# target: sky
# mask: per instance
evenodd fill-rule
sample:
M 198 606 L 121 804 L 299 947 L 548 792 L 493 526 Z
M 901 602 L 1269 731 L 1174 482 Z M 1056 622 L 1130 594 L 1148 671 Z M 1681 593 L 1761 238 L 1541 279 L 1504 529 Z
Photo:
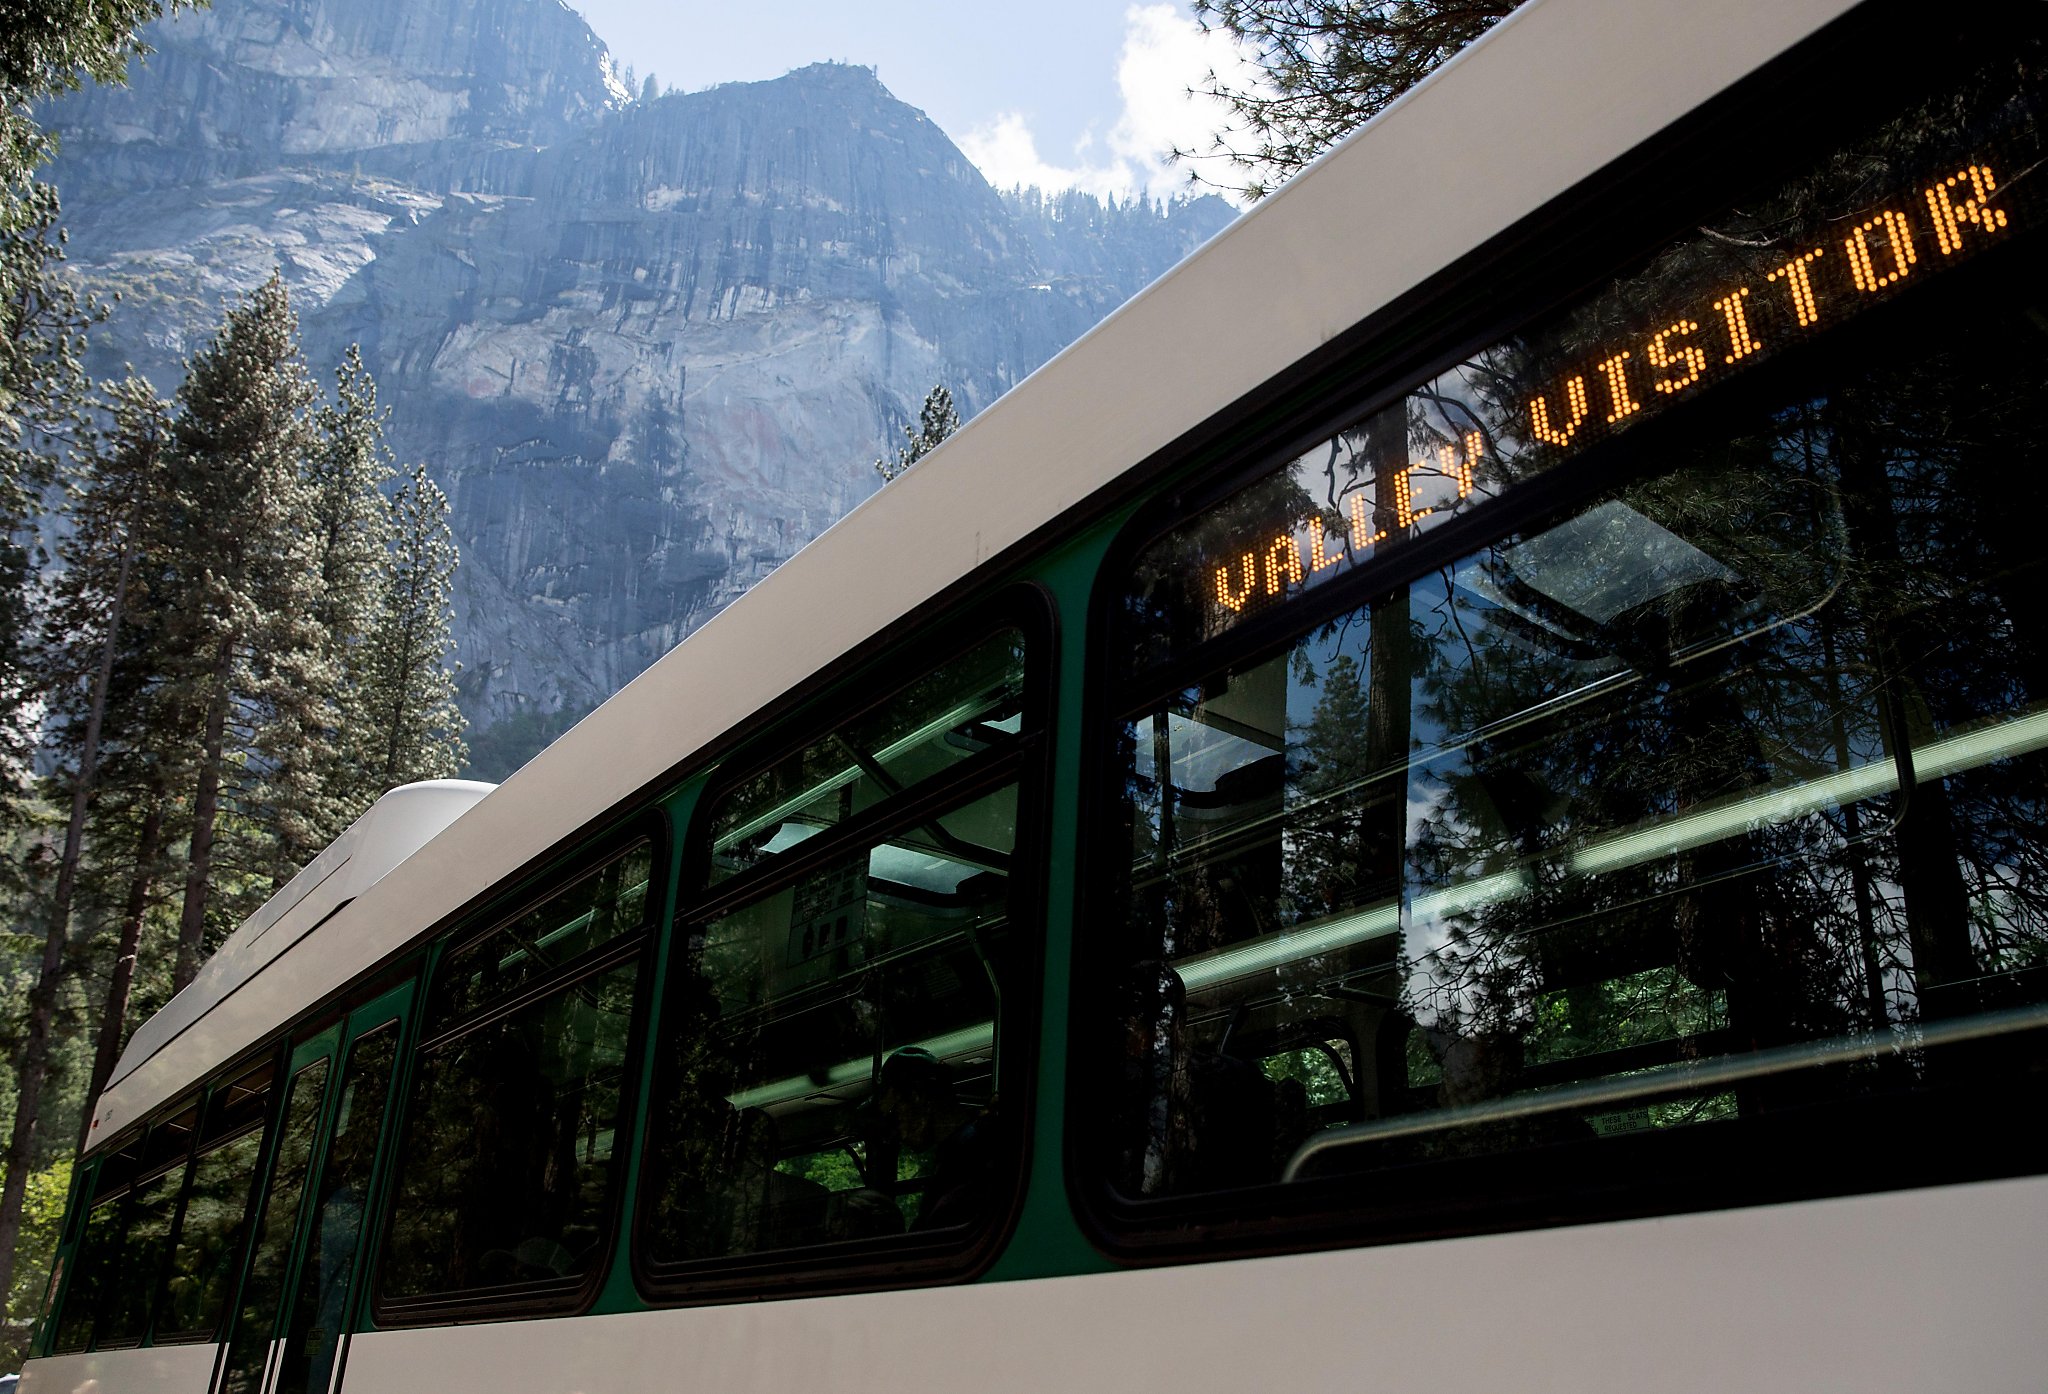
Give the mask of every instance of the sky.
M 929 115 L 997 187 L 1077 188 L 1099 195 L 1166 197 L 1185 189 L 1186 171 L 1164 159 L 1174 144 L 1204 146 L 1222 118 L 1214 103 L 1186 93 L 1212 66 L 1226 71 L 1240 60 L 1226 39 L 1200 33 L 1184 0 L 1045 0 L 1026 6 L 983 0 L 753 0 L 568 0 L 639 80 L 655 74 L 663 90 L 697 90 L 723 82 L 764 80 L 817 61 L 867 64 L 897 97 Z

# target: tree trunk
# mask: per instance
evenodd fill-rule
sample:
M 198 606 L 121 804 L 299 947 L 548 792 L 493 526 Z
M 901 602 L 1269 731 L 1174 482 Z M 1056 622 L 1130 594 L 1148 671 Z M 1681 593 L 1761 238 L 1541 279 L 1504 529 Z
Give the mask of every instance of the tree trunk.
M 80 1149 L 89 1142 L 94 1110 L 117 1062 L 125 1031 L 125 1022 L 142 932 L 155 880 L 155 865 L 161 853 L 165 803 L 160 790 L 154 790 L 138 841 L 136 858 L 124 909 L 114 965 L 104 1003 L 94 1061 L 81 1122 Z
M 1364 850 L 1363 883 L 1399 898 L 1403 888 L 1408 817 L 1406 764 L 1410 753 L 1412 706 L 1411 620 L 1408 588 L 1403 586 L 1374 603 L 1370 613 L 1367 663 L 1365 754 L 1366 770 L 1376 779 L 1361 808 L 1361 845 Z M 1395 480 L 1409 464 L 1406 409 L 1397 407 L 1378 414 L 1369 425 L 1368 447 L 1374 470 L 1372 527 L 1397 545 L 1407 541 L 1396 504 Z
M 1890 717 L 1881 726 L 1887 753 L 1899 766 L 1903 812 L 1893 837 L 1920 1013 L 1925 1019 L 1966 1015 L 1977 1009 L 1979 967 L 1972 939 L 1969 898 L 1958 857 L 1961 834 L 1946 781 L 1938 778 L 1921 783 L 1911 779 L 1911 750 L 1937 736 L 1934 717 L 1912 660 L 1915 655 L 1938 651 L 1922 614 L 1890 609 L 1883 585 L 1866 585 L 1858 603 L 1865 609 L 1873 665 L 1883 677 Z M 1856 555 L 1878 576 L 1903 574 L 1911 564 L 1899 542 L 1897 507 L 1881 448 L 1862 423 L 1866 415 L 1854 399 L 1844 399 L 1832 420 L 1843 479 L 1843 511 Z
M 16 1249 L 19 1237 L 27 1178 L 32 1162 L 40 1106 L 50 1060 L 50 1034 L 66 939 L 64 923 L 51 915 L 37 978 L 29 993 L 26 1029 L 17 1073 L 18 1099 L 5 1159 L 5 1180 L 0 1186 L 0 1303 L 11 1289 Z
M 189 985 L 199 969 L 203 945 L 204 919 L 218 806 L 232 661 L 232 638 L 221 642 L 214 674 L 215 683 L 206 718 L 197 789 L 193 806 L 193 822 L 181 914 L 179 943 L 173 983 L 176 992 Z
M 28 1172 L 32 1164 L 43 1089 L 48 1077 L 52 1016 L 63 963 L 86 816 L 97 775 L 99 746 L 126 589 L 132 563 L 132 545 L 124 541 L 116 586 L 100 660 L 90 693 L 86 725 L 57 879 L 47 917 L 44 945 L 37 980 L 29 995 L 29 1021 L 17 1072 L 18 1100 L 5 1161 L 5 1180 L 0 1185 L 0 1316 L 11 1288 Z

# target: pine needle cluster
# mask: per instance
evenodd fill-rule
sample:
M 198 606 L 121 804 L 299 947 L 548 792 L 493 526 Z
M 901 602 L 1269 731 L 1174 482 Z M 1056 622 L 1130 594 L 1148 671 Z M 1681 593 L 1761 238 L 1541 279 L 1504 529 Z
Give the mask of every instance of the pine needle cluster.
M 1212 69 L 1197 90 L 1222 102 L 1234 123 L 1216 133 L 1208 150 L 1175 150 L 1175 159 L 1198 166 L 1193 180 L 1229 189 L 1255 200 L 1266 196 L 1338 140 L 1388 106 L 1517 7 L 1522 0 L 1195 0 L 1194 11 L 1205 30 L 1227 33 L 1244 50 L 1256 75 L 1249 80 L 1226 79 Z M 1226 172 L 1214 178 L 1200 172 L 1200 161 L 1213 162 Z
M 885 483 L 893 481 L 945 440 L 959 427 L 960 421 L 949 390 L 941 383 L 933 387 L 924 400 L 917 425 L 902 427 L 908 445 L 898 449 L 895 463 L 878 457 L 873 466 Z

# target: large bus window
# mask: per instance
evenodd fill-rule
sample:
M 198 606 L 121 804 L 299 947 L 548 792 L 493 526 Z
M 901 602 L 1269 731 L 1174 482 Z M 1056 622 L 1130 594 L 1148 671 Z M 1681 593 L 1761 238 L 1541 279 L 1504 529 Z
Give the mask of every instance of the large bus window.
M 339 1339 L 348 1316 L 347 1302 L 359 1247 L 360 1233 L 397 1056 L 398 1025 L 394 1021 L 374 1029 L 352 1044 L 341 1079 L 341 1093 L 319 1181 L 319 1198 L 301 1263 L 296 1295 L 271 1394 L 302 1394 L 326 1390 Z
M 710 796 L 704 887 L 678 910 L 661 1023 L 643 1203 L 642 1253 L 656 1277 L 687 1281 L 752 1255 L 775 1255 L 789 1271 L 915 1246 L 956 1251 L 982 1233 L 1007 1202 L 1021 1159 L 1020 1125 L 1003 1100 L 1005 1013 L 1018 1007 L 1027 945 L 1016 922 L 1021 754 L 1035 731 L 1026 721 L 1024 635 L 1004 629 L 863 714 L 840 722 Z
M 324 1056 L 305 1065 L 289 1081 L 269 1182 L 254 1229 L 254 1242 L 222 1370 L 219 1394 L 259 1394 L 263 1386 L 267 1362 L 318 1129 L 329 1065 Z
M 258 1069 L 215 1089 L 208 1099 L 206 1128 L 195 1159 L 163 1288 L 157 1300 L 153 1328 L 153 1342 L 212 1339 L 219 1327 L 243 1250 L 244 1226 L 259 1161 L 275 1066 L 268 1061 Z
M 202 1109 L 196 1102 L 176 1109 L 141 1135 L 112 1147 L 99 1166 L 91 1203 L 51 1347 L 59 1352 L 210 1339 L 216 1334 L 242 1250 L 243 1227 L 261 1147 L 273 1066 L 267 1063 L 211 1090 Z
M 1093 1144 L 1121 1223 L 1188 1226 L 1192 1197 L 1286 1184 L 1315 1197 L 1267 1201 L 1409 1233 L 1508 1204 L 1556 1208 L 1670 1183 L 1729 1198 L 1943 1179 L 2016 1165 L 2007 1121 L 2048 1070 L 2048 575 L 2033 524 L 2048 495 L 2039 423 L 2048 412 L 2048 286 L 2036 242 L 2048 202 L 2026 174 L 2045 154 L 2028 72 L 2048 51 L 2033 19 L 1996 62 L 1560 314 L 1466 362 L 1161 536 L 1134 557 L 1115 621 L 1129 669 L 1109 732 L 1123 813 L 1122 936 L 1100 972 L 1107 1117 Z M 1553 487 L 1479 546 L 1478 523 L 1539 474 Z M 1430 537 L 1453 517 L 1464 523 L 1456 551 Z
M 143 1160 L 141 1135 L 111 1145 L 99 1164 L 90 1205 L 73 1264 L 73 1273 L 65 1293 L 53 1349 L 59 1352 L 84 1351 L 92 1345 L 104 1301 L 122 1261 L 127 1190 Z
M 571 886 L 449 952 L 436 976 L 424 1041 L 418 1057 L 379 1289 L 381 1301 L 396 1305 L 485 1300 L 493 1293 L 542 1302 L 574 1297 L 603 1261 L 618 1181 L 617 1137 L 624 1124 L 630 1034 L 647 939 L 653 847 L 643 840 Z
M 57 1340 L 59 1349 L 112 1348 L 140 1344 L 149 1332 L 152 1309 L 170 1252 L 198 1117 L 198 1105 L 193 1102 L 151 1126 L 141 1138 L 115 1148 L 101 1166 Z

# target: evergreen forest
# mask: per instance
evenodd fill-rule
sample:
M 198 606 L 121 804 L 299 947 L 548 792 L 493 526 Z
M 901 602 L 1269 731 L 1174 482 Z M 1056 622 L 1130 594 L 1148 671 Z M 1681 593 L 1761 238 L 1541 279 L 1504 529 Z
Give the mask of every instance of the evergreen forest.
M 455 697 L 450 592 L 456 562 L 445 497 L 424 464 L 393 460 L 375 382 L 351 346 L 324 385 L 303 356 L 289 294 L 277 275 L 226 309 L 211 337 L 184 357 L 182 381 L 167 399 L 140 374 L 94 383 L 81 367 L 107 310 L 65 267 L 62 208 L 44 173 L 54 143 L 36 121 L 36 104 L 86 81 L 117 82 L 142 47 L 135 31 L 161 11 L 157 0 L 11 0 L 0 8 L 0 513 L 0 1139 L 0 1373 L 17 1368 L 43 1295 L 75 1148 L 131 1030 L 188 983 L 225 937 L 393 785 L 455 775 L 467 759 Z

